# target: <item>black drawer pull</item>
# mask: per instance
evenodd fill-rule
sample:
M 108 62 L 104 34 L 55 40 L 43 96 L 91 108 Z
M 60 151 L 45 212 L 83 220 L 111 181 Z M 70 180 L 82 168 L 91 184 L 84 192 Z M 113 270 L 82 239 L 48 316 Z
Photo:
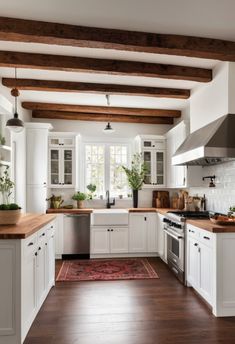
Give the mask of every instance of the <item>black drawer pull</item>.
M 189 229 L 189 232 L 194 233 L 196 232 L 194 231 Z
M 210 240 L 210 238 L 206 236 L 203 236 L 204 239 L 209 240 Z
M 38 250 L 39 252 L 41 249 L 41 247 L 39 247 Z
M 44 233 L 39 236 L 41 237 L 45 236 L 45 233 Z
M 198 246 L 198 243 L 195 243 L 194 246 Z
M 35 256 L 39 255 L 37 254 L 39 253 L 35 252 Z
M 26 246 L 30 247 L 28 246 L 33 246 L 34 244 L 35 243 L 31 242 Z

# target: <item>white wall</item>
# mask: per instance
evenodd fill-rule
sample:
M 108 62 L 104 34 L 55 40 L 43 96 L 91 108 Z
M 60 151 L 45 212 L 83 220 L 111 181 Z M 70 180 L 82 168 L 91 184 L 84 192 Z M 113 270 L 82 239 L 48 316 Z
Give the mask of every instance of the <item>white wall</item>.
M 191 128 L 191 132 L 192 132 L 222 116 L 228 113 L 229 109 L 228 93 L 229 81 L 229 62 L 221 62 L 214 68 L 213 73 L 213 80 L 205 85 L 199 87 L 193 91 L 190 100 L 190 110 Z
M 225 163 L 214 166 L 206 167 L 203 168 L 203 176 L 213 175 L 217 176 L 215 181 L 216 187 L 212 188 L 208 187 L 209 183 L 209 179 L 201 183 L 204 185 L 200 188 L 190 188 L 190 194 L 193 195 L 197 194 L 200 195 L 206 195 L 207 207 L 208 210 L 224 213 L 226 214 L 228 211 L 230 206 L 235 206 L 235 161 Z
M 48 120 L 47 122 L 51 123 L 53 127 L 53 131 L 61 131 L 76 132 L 81 134 L 81 136 L 87 136 L 97 138 L 107 138 L 107 134 L 104 134 L 102 130 L 103 130 L 107 123 L 105 122 L 74 121 L 58 120 Z M 112 127 L 116 130 L 111 135 L 112 138 L 123 138 L 134 139 L 136 135 L 142 134 L 146 134 L 163 135 L 173 126 L 169 125 L 152 125 L 133 123 L 135 124 L 121 123 L 112 123 Z M 145 190 L 141 190 L 139 193 L 139 206 L 144 207 L 148 207 L 152 205 L 152 189 Z M 62 195 L 65 200 L 67 204 L 72 202 L 71 197 L 75 190 L 65 190 L 55 189 L 51 191 L 57 195 Z M 125 201 L 121 200 L 123 201 L 118 201 L 116 207 L 132 207 L 132 201 Z M 99 201 L 94 202 L 89 202 L 86 206 L 99 207 L 103 207 L 105 202 Z M 32 120 L 35 122 L 46 122 L 44 118 L 43 120 Z

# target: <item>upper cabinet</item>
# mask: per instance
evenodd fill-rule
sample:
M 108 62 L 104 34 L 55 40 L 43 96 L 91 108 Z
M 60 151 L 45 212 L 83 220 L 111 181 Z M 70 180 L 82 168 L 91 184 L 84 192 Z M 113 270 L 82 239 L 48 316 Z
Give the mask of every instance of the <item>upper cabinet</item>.
M 60 133 L 61 137 L 57 136 L 53 132 L 53 134 L 49 136 L 49 187 L 54 188 L 75 188 L 75 143 L 76 139 L 75 135 L 71 134 L 71 136 L 63 136 L 63 133 Z
M 136 138 L 135 142 L 136 144 L 136 151 L 142 153 L 145 164 L 146 164 L 147 170 L 144 183 L 144 188 L 151 188 L 162 187 L 166 186 L 166 179 L 165 162 L 166 152 L 165 137 L 161 136 L 149 135 L 141 135 Z
M 172 188 L 192 187 L 201 186 L 202 182 L 202 166 L 176 166 L 172 165 L 172 157 L 178 148 L 183 142 L 186 138 L 188 134 L 188 128 L 185 122 L 183 120 L 166 134 L 166 144 L 167 150 L 166 148 L 167 153 L 166 157 L 167 173 L 167 187 Z

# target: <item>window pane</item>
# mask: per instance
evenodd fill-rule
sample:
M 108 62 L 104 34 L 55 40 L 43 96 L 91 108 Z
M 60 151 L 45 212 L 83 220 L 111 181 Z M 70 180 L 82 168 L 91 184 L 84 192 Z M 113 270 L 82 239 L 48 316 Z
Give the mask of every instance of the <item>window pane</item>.
M 127 166 L 127 155 L 128 153 L 127 146 L 121 145 L 114 145 L 110 146 L 110 192 L 112 196 L 113 197 L 117 197 L 120 195 L 126 197 L 129 192 L 129 189 L 126 175 L 124 171 L 122 170 L 121 166 L 123 165 Z
M 104 169 L 104 146 L 100 145 L 86 145 L 85 150 L 85 160 L 86 164 L 85 173 L 85 187 L 89 184 L 95 184 L 96 186 L 96 195 L 98 196 L 103 195 L 105 190 L 104 189 L 105 185 L 104 180 L 105 176 Z

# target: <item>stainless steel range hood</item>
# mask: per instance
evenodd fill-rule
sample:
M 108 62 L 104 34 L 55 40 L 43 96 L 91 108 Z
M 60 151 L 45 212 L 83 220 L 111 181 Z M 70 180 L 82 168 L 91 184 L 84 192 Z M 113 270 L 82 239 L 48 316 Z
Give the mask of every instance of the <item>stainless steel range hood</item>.
M 228 114 L 203 127 L 189 135 L 183 143 L 177 150 L 172 158 L 172 165 L 200 165 L 202 166 L 213 165 L 231 160 L 235 160 L 235 114 Z

